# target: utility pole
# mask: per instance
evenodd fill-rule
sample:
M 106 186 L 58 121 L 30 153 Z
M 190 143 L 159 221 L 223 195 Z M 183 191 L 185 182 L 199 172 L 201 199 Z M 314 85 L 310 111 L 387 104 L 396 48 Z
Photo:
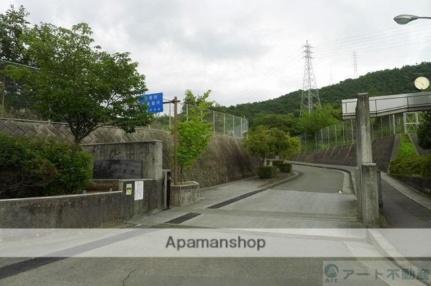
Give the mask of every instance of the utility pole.
M 308 113 L 312 112 L 315 107 L 320 107 L 320 100 L 318 92 L 316 80 L 313 69 L 312 62 L 312 48 L 307 40 L 304 49 L 304 53 L 305 63 L 303 83 L 303 88 L 301 96 L 301 114 Z
M 177 159 L 178 138 L 178 104 L 181 101 L 176 98 L 178 97 L 174 97 L 174 99 L 169 101 L 164 102 L 164 104 L 174 104 L 173 128 L 172 132 L 173 136 L 173 179 L 175 185 L 179 180 L 178 160 Z

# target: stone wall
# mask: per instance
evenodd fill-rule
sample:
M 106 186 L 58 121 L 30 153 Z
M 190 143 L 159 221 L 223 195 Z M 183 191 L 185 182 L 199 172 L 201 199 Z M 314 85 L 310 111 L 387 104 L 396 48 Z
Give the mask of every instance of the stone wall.
M 339 165 L 356 166 L 356 149 L 355 145 L 347 145 L 345 146 L 337 146 L 315 152 L 310 152 L 301 154 L 295 157 L 295 161 L 300 161 L 312 163 L 330 164 Z M 372 148 L 373 146 L 373 160 L 382 171 L 387 171 L 388 169 L 391 158 L 394 145 L 394 136 L 388 136 L 390 137 L 381 138 L 373 141 Z
M 193 180 L 199 182 L 202 187 L 218 184 L 250 176 L 254 174 L 254 170 L 257 162 L 246 153 L 241 145 L 241 140 L 232 137 L 215 135 L 212 139 L 208 149 L 201 157 L 192 169 L 184 171 L 184 176 L 186 180 Z M 171 165 L 172 147 L 172 137 L 167 131 L 145 128 L 137 128 L 135 133 L 127 133 L 120 129 L 115 127 L 101 127 L 93 132 L 83 140 L 83 144 L 107 143 L 134 142 L 153 140 L 158 140 L 162 142 L 163 150 L 163 169 L 170 169 Z M 73 142 L 73 138 L 66 124 L 60 123 L 50 123 L 43 121 L 37 121 L 10 119 L 0 119 L 0 132 L 15 136 L 24 136 L 48 138 L 46 137 L 61 139 L 69 142 Z

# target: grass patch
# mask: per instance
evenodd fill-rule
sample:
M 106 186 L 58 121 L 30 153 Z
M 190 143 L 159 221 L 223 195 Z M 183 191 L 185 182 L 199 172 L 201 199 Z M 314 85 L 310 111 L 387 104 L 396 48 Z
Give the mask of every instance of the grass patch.
M 400 144 L 399 151 L 397 155 L 397 159 L 399 158 L 410 157 L 418 155 L 418 154 L 414 145 L 406 134 L 402 134 L 400 137 Z
M 395 160 L 391 161 L 389 169 L 390 174 L 398 176 L 415 176 L 428 178 L 431 177 L 431 156 L 422 156 L 418 154 L 414 145 L 410 139 L 407 135 L 401 135 L 400 142 L 400 147 L 397 156 Z

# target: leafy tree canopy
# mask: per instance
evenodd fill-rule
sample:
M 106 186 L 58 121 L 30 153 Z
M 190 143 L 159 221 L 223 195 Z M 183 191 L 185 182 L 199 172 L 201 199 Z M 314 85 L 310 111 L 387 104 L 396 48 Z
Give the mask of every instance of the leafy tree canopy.
M 149 123 L 152 117 L 147 111 L 145 106 L 139 104 L 137 95 L 146 91 L 144 76 L 137 71 L 137 63 L 133 62 L 127 53 L 117 53 L 111 54 L 101 50 L 100 46 L 93 46 L 92 30 L 86 23 L 77 24 L 70 29 L 55 26 L 51 24 L 42 23 L 23 33 L 21 39 L 27 48 L 25 52 L 31 61 L 37 66 L 37 70 L 10 64 L 6 70 L 7 74 L 24 85 L 35 93 L 35 109 L 46 118 L 55 121 L 67 122 L 77 144 L 90 133 L 101 125 L 108 124 L 119 126 L 128 132 L 132 132 L 136 126 L 143 126 Z
M 300 149 L 300 142 L 298 138 L 289 136 L 289 134 L 279 129 L 275 128 L 268 129 L 263 126 L 258 126 L 250 132 L 245 140 L 245 146 L 249 151 L 252 154 L 259 157 L 265 163 L 266 159 L 273 158 L 278 156 L 284 159 L 287 159 L 297 153 Z
M 296 136 L 300 134 L 301 132 L 298 125 L 298 119 L 292 114 L 258 114 L 253 120 L 250 124 L 253 128 L 260 126 L 263 126 L 269 129 L 276 128 L 281 130 L 291 135 Z
M 180 168 L 181 177 L 184 169 L 193 165 L 193 164 L 206 149 L 209 143 L 212 133 L 212 128 L 210 124 L 204 120 L 205 116 L 208 112 L 213 103 L 208 100 L 211 91 L 207 91 L 202 96 L 194 95 L 190 90 L 186 90 L 185 102 L 190 104 L 188 112 L 188 117 L 183 117 L 178 127 L 178 140 L 177 157 Z
M 337 112 L 331 105 L 326 105 L 321 108 L 316 109 L 309 113 L 304 113 L 299 119 L 299 128 L 306 134 L 310 135 L 314 134 L 319 130 L 327 126 L 333 125 L 338 121 L 337 116 Z

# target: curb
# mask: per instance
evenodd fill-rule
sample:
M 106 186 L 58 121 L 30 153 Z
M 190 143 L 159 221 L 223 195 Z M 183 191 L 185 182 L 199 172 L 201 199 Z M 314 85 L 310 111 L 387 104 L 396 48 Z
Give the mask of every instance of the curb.
M 273 183 L 268 184 L 263 187 L 261 187 L 249 192 L 217 203 L 207 206 L 205 207 L 209 209 L 214 209 L 223 207 L 254 195 L 281 184 L 285 183 L 298 177 L 302 175 L 302 173 L 297 171 L 293 171 L 295 172 L 292 172 L 292 176 L 289 176 L 283 179 L 277 181 Z
M 349 173 L 350 181 L 353 191 L 353 193 L 356 197 L 357 192 L 357 188 L 355 176 L 355 170 L 348 169 L 351 168 L 356 168 L 353 166 L 346 166 L 344 167 L 340 165 L 332 165 L 334 166 L 323 164 L 313 163 L 294 161 L 287 161 L 290 163 L 294 165 L 298 165 L 314 167 L 326 169 L 331 169 Z

